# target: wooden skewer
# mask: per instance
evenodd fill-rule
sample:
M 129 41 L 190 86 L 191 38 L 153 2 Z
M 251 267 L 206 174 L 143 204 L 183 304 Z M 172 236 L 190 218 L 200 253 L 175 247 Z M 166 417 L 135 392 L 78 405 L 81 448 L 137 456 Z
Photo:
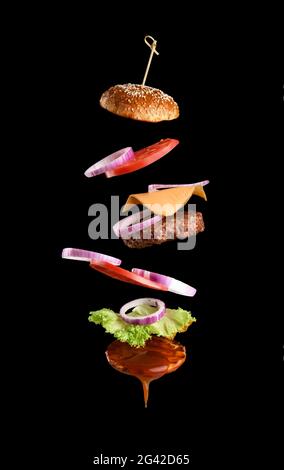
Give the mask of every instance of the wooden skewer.
M 152 36 L 146 35 L 144 39 L 144 40 L 148 47 L 150 47 L 151 51 L 150 55 L 146 69 L 143 80 L 142 85 L 144 86 L 146 81 L 149 70 L 153 56 L 154 53 L 158 55 L 160 55 L 159 54 L 156 49 L 157 45 L 157 42 Z M 148 42 L 148 38 L 153 42 L 150 43 Z

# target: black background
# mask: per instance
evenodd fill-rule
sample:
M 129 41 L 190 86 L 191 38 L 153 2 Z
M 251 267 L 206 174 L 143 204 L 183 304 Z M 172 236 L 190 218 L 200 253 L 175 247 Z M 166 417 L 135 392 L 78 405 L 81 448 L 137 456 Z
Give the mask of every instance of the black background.
M 42 323 L 38 322 L 36 340 L 42 359 L 39 375 L 44 406 L 39 407 L 39 422 L 51 424 L 47 453 L 66 465 L 77 462 L 78 468 L 91 468 L 92 456 L 97 454 L 134 456 L 138 453 L 188 453 L 195 466 L 206 462 L 219 464 L 245 458 L 254 461 L 259 443 L 257 435 L 268 439 L 264 418 L 278 417 L 277 399 L 280 395 L 272 360 L 280 365 L 282 350 L 277 314 L 266 311 L 266 295 L 271 279 L 261 272 L 260 253 L 264 263 L 267 249 L 261 236 L 267 232 L 258 218 L 259 212 L 268 210 L 266 179 L 274 177 L 280 142 L 282 93 L 278 51 L 279 41 L 276 29 L 269 43 L 263 29 L 258 30 L 249 20 L 237 26 L 231 17 L 222 25 L 192 16 L 185 25 L 172 17 L 170 27 L 163 21 L 139 25 L 133 21 L 118 22 L 110 28 L 98 29 L 107 17 L 98 15 L 92 20 L 78 18 L 73 11 L 72 17 L 54 17 L 36 54 L 39 58 L 37 75 L 43 83 L 38 106 L 44 109 L 44 119 L 39 127 L 39 137 L 42 160 L 40 185 L 43 192 L 45 251 L 44 276 L 38 275 L 39 294 L 44 300 L 40 307 Z M 141 385 L 136 379 L 118 373 L 107 364 L 105 351 L 112 338 L 101 329 L 88 322 L 88 312 L 107 306 L 117 311 L 127 301 L 155 293 L 146 289 L 116 281 L 92 270 L 84 263 L 61 260 L 61 249 L 70 246 L 98 251 L 121 258 L 126 269 L 136 266 L 170 275 L 198 287 L 197 295 L 190 299 L 167 293 L 158 295 L 169 306 L 191 309 L 198 322 L 177 339 L 187 346 L 188 360 L 180 370 L 151 384 L 148 410 L 144 410 Z M 130 250 L 119 240 L 91 240 L 88 236 L 88 207 L 95 202 L 110 205 L 110 195 L 119 195 L 123 204 L 130 193 L 146 191 L 148 184 L 193 182 L 208 178 L 211 182 L 206 188 L 208 202 L 196 199 L 197 207 L 204 215 L 206 231 L 198 236 L 194 251 L 177 251 L 175 242 L 141 251 Z M 141 83 L 150 51 L 143 41 L 145 33 L 158 39 L 159 57 L 154 57 L 146 84 L 160 88 L 175 98 L 181 108 L 179 120 L 154 124 L 137 122 L 117 117 L 100 108 L 99 99 L 102 92 L 115 83 Z M 167 137 L 178 138 L 181 144 L 158 162 L 136 173 L 109 179 L 102 176 L 91 179 L 84 178 L 84 170 L 97 160 L 125 146 L 139 149 Z M 258 283 L 255 271 L 259 271 L 262 283 Z M 270 352 L 276 353 L 270 362 Z

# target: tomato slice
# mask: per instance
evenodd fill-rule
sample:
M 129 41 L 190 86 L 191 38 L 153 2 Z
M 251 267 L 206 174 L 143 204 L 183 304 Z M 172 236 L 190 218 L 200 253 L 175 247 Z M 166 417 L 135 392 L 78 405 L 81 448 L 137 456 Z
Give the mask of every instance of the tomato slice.
M 108 178 L 125 174 L 130 173 L 143 168 L 149 165 L 158 160 L 164 156 L 172 150 L 179 142 L 177 139 L 173 139 L 167 138 L 160 141 L 152 145 L 142 149 L 134 153 L 134 158 L 130 161 L 116 168 L 105 173 Z
M 155 281 L 152 281 L 141 276 L 133 273 L 129 271 L 114 265 L 108 262 L 92 260 L 90 264 L 91 268 L 95 269 L 98 271 L 111 277 L 119 280 L 137 285 L 148 287 L 153 289 L 167 291 L 168 289 L 167 287 Z

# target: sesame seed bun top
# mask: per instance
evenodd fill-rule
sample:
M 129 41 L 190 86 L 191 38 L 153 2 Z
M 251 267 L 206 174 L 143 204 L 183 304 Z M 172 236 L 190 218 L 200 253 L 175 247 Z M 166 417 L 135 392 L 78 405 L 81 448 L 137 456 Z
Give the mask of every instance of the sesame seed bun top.
M 172 97 L 166 94 L 162 91 L 158 89 L 143 85 L 135 84 L 124 84 L 122 85 L 116 85 L 110 88 L 102 94 L 100 101 L 100 105 L 105 109 L 117 115 L 136 120 L 151 122 L 160 122 L 160 121 L 176 119 L 179 115 L 179 107 Z

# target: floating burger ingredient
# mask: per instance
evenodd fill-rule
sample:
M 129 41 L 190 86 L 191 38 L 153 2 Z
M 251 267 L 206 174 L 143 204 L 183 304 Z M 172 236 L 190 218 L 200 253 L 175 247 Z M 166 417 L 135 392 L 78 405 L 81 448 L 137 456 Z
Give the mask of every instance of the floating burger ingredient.
M 113 86 L 103 93 L 100 99 L 100 105 L 105 109 L 117 115 L 136 120 L 148 122 L 158 122 L 166 120 L 172 120 L 179 117 L 179 107 L 172 97 L 168 95 L 159 89 L 147 86 L 145 84 L 152 58 L 154 53 L 159 55 L 156 49 L 157 41 L 149 35 L 144 38 L 147 45 L 151 48 L 151 52 L 142 84 L 131 84 L 131 83 Z M 148 43 L 148 38 L 153 42 Z
M 89 178 L 103 174 L 108 178 L 134 172 L 140 169 L 144 168 L 160 159 L 172 150 L 180 142 L 176 139 L 163 139 L 158 142 L 147 147 L 134 152 L 131 147 L 127 147 L 116 152 L 104 158 L 87 169 L 84 174 Z
M 108 361 L 117 371 L 137 377 L 141 381 L 143 386 L 145 407 L 147 406 L 150 382 L 174 371 L 182 365 L 187 357 L 185 347 L 173 340 L 176 334 L 185 332 L 196 319 L 187 311 L 180 308 L 176 309 L 168 309 L 161 300 L 149 298 L 142 298 L 128 303 L 120 309 L 120 314 L 116 313 L 112 310 L 106 308 L 90 313 L 89 321 L 101 326 L 117 340 L 112 342 L 107 349 L 106 354 Z M 132 308 L 130 314 L 125 313 Z
M 72 248 L 67 248 L 62 251 L 62 257 L 73 260 L 89 261 L 92 268 L 108 276 L 121 281 L 154 289 L 164 291 L 168 291 L 182 295 L 191 297 L 196 294 L 196 289 L 193 287 L 185 283 L 165 275 L 144 270 L 139 268 L 133 268 L 131 272 L 120 267 L 121 260 L 113 257 L 96 252 L 89 252 L 89 251 Z
M 128 83 L 130 84 L 117 85 L 113 86 L 103 93 L 100 99 L 100 105 L 105 109 L 120 116 L 136 120 L 147 122 L 157 122 L 179 118 L 179 107 L 172 97 L 160 90 L 155 88 L 143 85 Z
M 131 272 L 120 267 L 107 262 L 92 260 L 90 266 L 94 269 L 106 275 L 124 282 L 147 287 L 158 290 L 173 292 L 182 295 L 191 297 L 195 295 L 197 289 L 185 283 L 171 277 L 137 268 L 133 268 Z
M 96 252 L 79 249 L 73 248 L 65 248 L 62 252 L 62 258 L 81 261 L 90 262 L 93 260 L 101 261 L 105 261 L 111 264 L 118 266 L 120 265 L 122 261 L 120 259 L 107 255 Z
M 178 343 L 178 342 L 154 336 L 151 340 L 148 341 L 144 347 L 138 348 L 132 348 L 129 344 L 121 342 L 117 340 L 111 343 L 107 349 L 106 354 L 109 364 L 118 371 L 138 378 L 141 382 L 143 387 L 145 408 L 147 407 L 149 392 L 149 386 L 152 381 L 160 378 L 165 375 L 178 369 L 186 361 L 186 351 L 185 347 Z
M 188 238 L 202 232 L 205 228 L 202 213 L 190 211 L 180 211 L 194 194 L 207 200 L 203 187 L 210 182 L 207 180 L 198 183 L 179 185 L 163 185 L 155 184 L 148 187 L 149 193 L 134 194 L 130 195 L 123 209 L 125 211 L 137 204 L 143 205 L 144 209 L 129 216 L 116 223 L 113 227 L 113 231 L 117 236 L 121 237 L 126 245 L 131 248 L 143 248 L 166 242 L 172 240 Z

